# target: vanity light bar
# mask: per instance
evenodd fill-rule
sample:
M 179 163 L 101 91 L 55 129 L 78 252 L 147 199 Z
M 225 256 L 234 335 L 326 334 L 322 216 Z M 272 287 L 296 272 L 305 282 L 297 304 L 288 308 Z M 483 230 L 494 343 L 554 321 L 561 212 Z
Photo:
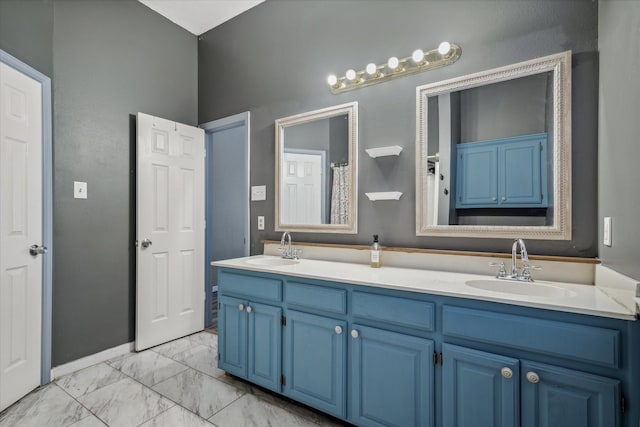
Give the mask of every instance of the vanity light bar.
M 439 47 L 425 52 L 419 49 L 413 52 L 411 56 L 400 59 L 396 57 L 391 57 L 384 65 L 377 65 L 373 63 L 369 63 L 364 70 L 356 71 L 352 69 L 347 70 L 344 76 L 340 77 L 333 75 L 328 76 L 327 81 L 333 94 L 336 94 L 379 83 L 398 77 L 417 73 L 452 64 L 460 58 L 462 51 L 461 47 L 454 43 L 445 42 L 440 43 Z

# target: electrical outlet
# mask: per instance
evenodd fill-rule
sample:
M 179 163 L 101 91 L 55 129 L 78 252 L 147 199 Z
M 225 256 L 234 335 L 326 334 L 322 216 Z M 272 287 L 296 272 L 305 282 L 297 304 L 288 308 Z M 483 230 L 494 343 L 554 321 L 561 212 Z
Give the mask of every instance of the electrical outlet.
M 263 216 L 258 216 L 258 220 L 257 225 L 258 230 L 264 230 L 265 226 L 265 217 Z
M 603 232 L 603 244 L 610 247 L 612 246 L 611 223 L 612 218 L 610 217 L 604 217 Z

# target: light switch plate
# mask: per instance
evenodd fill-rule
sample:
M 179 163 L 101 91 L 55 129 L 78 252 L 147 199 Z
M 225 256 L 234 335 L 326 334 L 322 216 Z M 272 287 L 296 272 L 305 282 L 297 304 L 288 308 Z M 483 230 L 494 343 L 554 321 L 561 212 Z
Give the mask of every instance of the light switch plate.
M 87 183 L 85 182 L 80 182 L 74 181 L 74 198 L 79 199 L 87 199 Z
M 264 230 L 265 226 L 265 217 L 263 216 L 258 216 L 257 229 L 260 230 Z
M 612 227 L 611 221 L 611 217 L 604 217 L 603 232 L 603 244 L 610 247 L 612 246 L 611 225 Z
M 262 201 L 266 200 L 266 185 L 261 185 L 263 186 L 252 186 L 251 189 L 251 201 Z

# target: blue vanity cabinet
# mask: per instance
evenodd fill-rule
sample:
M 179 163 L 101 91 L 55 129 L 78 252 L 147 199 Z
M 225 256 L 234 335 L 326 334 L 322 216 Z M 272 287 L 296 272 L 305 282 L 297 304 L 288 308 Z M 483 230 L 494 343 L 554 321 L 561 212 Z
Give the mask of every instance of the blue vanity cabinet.
M 218 344 L 219 356 L 218 367 L 232 374 L 274 391 L 281 391 L 282 355 L 282 308 L 280 304 L 283 280 L 222 271 L 219 276 L 219 340 Z M 255 301 L 266 301 L 270 303 Z
M 434 366 L 433 361 L 434 341 L 428 339 L 366 326 L 355 324 L 351 327 L 349 342 L 350 364 L 350 421 L 359 426 L 432 426 L 434 415 Z
M 464 143 L 457 145 L 458 157 L 456 183 L 456 209 L 475 208 L 494 208 L 547 207 L 547 161 L 546 157 L 547 135 L 543 133 L 496 140 Z
M 287 309 L 284 345 L 284 394 L 294 399 L 340 418 L 346 419 L 346 349 L 347 324 L 344 320 Z
M 443 344 L 442 389 L 443 412 L 442 417 L 443 425 L 451 427 L 472 427 L 479 426 L 514 427 L 519 424 L 520 405 L 519 392 L 519 360 L 512 358 L 471 349 L 445 343 Z
M 522 416 L 522 427 L 535 427 L 539 426 L 558 427 L 612 427 L 620 425 L 620 382 L 616 380 L 591 374 L 539 363 L 522 361 L 521 368 L 522 400 L 521 406 Z

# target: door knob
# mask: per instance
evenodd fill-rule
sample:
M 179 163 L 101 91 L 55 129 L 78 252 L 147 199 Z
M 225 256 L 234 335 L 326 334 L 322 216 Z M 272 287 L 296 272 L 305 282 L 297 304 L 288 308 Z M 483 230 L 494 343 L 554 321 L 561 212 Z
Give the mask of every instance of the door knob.
M 147 248 L 152 245 L 152 241 L 149 240 L 149 239 L 145 239 L 141 242 L 141 246 L 144 248 Z
M 29 251 L 30 255 L 35 256 L 42 254 L 44 254 L 48 252 L 48 248 L 44 245 L 40 246 L 36 244 L 30 246 Z
M 531 371 L 526 374 L 526 376 L 527 380 L 532 383 L 534 384 L 538 383 L 540 379 L 539 378 L 538 374 L 532 371 Z

